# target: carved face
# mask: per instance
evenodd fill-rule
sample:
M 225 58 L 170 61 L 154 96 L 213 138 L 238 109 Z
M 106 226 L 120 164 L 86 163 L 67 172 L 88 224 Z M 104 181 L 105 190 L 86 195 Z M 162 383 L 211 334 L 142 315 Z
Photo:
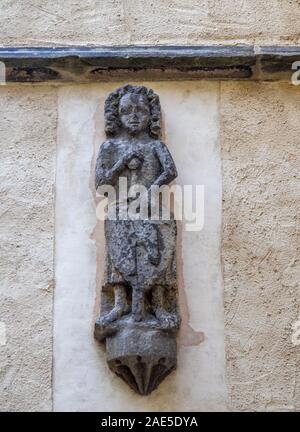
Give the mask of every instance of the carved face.
M 119 105 L 119 112 L 120 120 L 123 126 L 128 130 L 130 134 L 135 135 L 144 130 L 148 127 L 150 118 L 150 113 L 148 101 L 146 97 L 140 94 L 125 94 L 121 99 Z

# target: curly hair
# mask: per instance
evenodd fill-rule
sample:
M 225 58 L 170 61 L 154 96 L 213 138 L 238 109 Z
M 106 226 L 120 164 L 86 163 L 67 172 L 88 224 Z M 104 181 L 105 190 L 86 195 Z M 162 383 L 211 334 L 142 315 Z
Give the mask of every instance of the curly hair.
M 119 103 L 121 98 L 126 94 L 138 94 L 143 95 L 148 99 L 150 113 L 149 130 L 149 135 L 155 138 L 159 138 L 161 133 L 161 110 L 159 97 L 154 91 L 143 86 L 134 86 L 129 84 L 115 90 L 114 92 L 110 93 L 105 102 L 104 114 L 105 120 L 105 131 L 108 136 L 114 136 L 119 130 L 121 125 L 119 117 Z

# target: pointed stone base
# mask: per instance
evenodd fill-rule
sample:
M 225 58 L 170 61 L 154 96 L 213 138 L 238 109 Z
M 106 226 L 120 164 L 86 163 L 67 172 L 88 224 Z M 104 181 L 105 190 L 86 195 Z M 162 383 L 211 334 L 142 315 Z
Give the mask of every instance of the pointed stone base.
M 168 332 L 164 330 L 143 328 L 137 323 L 136 327 L 131 325 L 130 328 L 124 328 L 114 335 L 106 338 L 107 361 L 110 369 L 123 379 L 133 390 L 142 395 L 150 394 L 163 380 L 168 374 L 176 368 L 177 361 L 176 360 L 176 337 L 174 332 Z

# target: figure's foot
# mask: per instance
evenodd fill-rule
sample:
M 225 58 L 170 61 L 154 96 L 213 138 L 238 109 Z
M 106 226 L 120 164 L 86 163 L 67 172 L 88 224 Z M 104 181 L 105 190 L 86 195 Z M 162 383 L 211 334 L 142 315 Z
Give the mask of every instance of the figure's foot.
M 162 308 L 160 308 L 155 311 L 155 315 L 156 317 L 164 328 L 179 328 L 180 324 L 180 319 L 178 315 L 174 313 L 170 313 L 166 311 Z
M 110 312 L 103 316 L 99 318 L 99 324 L 102 326 L 106 326 L 119 319 L 124 315 L 130 312 L 130 306 L 128 305 L 124 306 L 115 306 Z

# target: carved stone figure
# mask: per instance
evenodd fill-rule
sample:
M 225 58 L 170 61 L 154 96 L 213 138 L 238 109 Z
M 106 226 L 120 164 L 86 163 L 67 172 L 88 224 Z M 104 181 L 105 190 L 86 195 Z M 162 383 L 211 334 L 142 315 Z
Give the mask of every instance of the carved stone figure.
M 110 368 L 127 382 L 133 389 L 141 394 L 149 394 L 176 366 L 176 335 L 180 322 L 177 301 L 176 264 L 176 222 L 172 216 L 166 221 L 162 216 L 161 207 L 158 212 L 159 217 L 153 220 L 151 202 L 147 199 L 147 217 L 139 218 L 124 218 L 124 211 L 137 197 L 122 198 L 119 179 L 126 180 L 127 193 L 133 187 L 143 186 L 147 192 L 147 197 L 151 196 L 151 187 L 167 185 L 175 179 L 177 175 L 175 164 L 165 144 L 159 139 L 161 130 L 161 114 L 159 98 L 152 90 L 142 86 L 127 85 L 118 89 L 109 95 L 105 103 L 105 116 L 107 140 L 100 147 L 96 165 L 95 188 L 107 185 L 114 186 L 117 198 L 107 204 L 112 215 L 115 211 L 116 218 L 106 218 L 105 223 L 106 255 L 106 267 L 101 296 L 101 314 L 95 325 L 95 337 L 101 341 L 106 340 L 107 358 Z

